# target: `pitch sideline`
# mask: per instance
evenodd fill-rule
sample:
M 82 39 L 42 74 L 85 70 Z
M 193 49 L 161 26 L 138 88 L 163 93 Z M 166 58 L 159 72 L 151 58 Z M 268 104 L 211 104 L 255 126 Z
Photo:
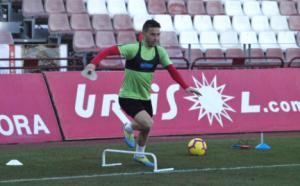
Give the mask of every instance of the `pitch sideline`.
M 240 170 L 255 169 L 265 169 L 269 168 L 288 167 L 296 167 L 300 166 L 300 164 L 279 164 L 275 165 L 258 165 L 250 166 L 230 167 L 212 168 L 192 169 L 178 169 L 170 172 L 156 173 L 155 173 L 151 171 L 140 172 L 122 173 L 114 173 L 100 174 L 86 175 L 70 176 L 52 177 L 34 178 L 18 179 L 0 180 L 0 183 L 10 183 L 29 182 L 42 181 L 61 180 L 82 179 L 92 178 L 101 177 L 123 176 L 143 175 L 148 174 L 169 174 L 180 173 L 199 172 L 220 171 Z

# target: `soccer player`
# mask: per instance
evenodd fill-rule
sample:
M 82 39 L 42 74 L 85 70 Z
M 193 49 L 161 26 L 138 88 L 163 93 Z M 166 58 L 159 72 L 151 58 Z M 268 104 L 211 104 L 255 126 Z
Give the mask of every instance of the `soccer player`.
M 167 69 L 172 78 L 187 92 L 190 93 L 200 94 L 196 88 L 190 87 L 186 84 L 172 63 L 165 49 L 159 45 L 160 29 L 160 24 L 154 20 L 147 20 L 143 26 L 143 40 L 140 42 L 109 47 L 103 50 L 92 59 L 91 63 L 87 65 L 82 73 L 86 77 L 93 80 L 97 78 L 95 71 L 96 65 L 107 56 L 116 55 L 122 55 L 126 59 L 124 80 L 121 88 L 119 92 L 119 103 L 123 111 L 125 111 L 128 115 L 132 117 L 132 122 L 124 124 L 123 128 L 125 141 L 128 146 L 132 148 L 136 147 L 137 152 L 145 152 L 146 144 L 151 127 L 153 123 L 153 119 L 152 106 L 150 96 L 150 90 L 154 72 L 158 64 L 160 64 Z M 149 161 L 147 157 L 141 154 L 136 153 L 133 159 L 149 167 L 153 167 L 154 166 L 153 162 Z M 133 131 L 138 129 L 139 133 L 136 146 Z

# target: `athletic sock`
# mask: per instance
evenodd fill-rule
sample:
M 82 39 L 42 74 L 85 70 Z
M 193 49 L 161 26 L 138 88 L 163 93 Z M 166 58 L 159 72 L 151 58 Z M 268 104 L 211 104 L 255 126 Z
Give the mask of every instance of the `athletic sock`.
M 145 152 L 146 144 L 145 146 L 141 146 L 137 145 L 136 150 L 136 152 Z M 136 157 L 143 157 L 146 155 L 142 154 L 135 154 Z
M 127 132 L 132 133 L 133 132 L 132 123 L 125 123 L 124 126 L 124 128 Z

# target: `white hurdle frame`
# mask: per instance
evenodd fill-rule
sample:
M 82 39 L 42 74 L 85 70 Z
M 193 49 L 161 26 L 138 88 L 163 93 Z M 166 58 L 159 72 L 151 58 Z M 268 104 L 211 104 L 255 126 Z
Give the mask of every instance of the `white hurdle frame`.
M 128 150 L 109 149 L 105 149 L 102 153 L 102 167 L 106 167 L 119 166 L 123 164 L 121 163 L 107 163 L 106 158 L 108 152 L 114 153 L 131 154 L 138 154 L 147 156 L 151 156 L 153 159 L 154 163 L 154 167 L 153 172 L 157 173 L 162 172 L 172 171 L 175 169 L 173 168 L 168 168 L 158 169 L 158 164 L 156 156 L 154 153 L 146 152 L 126 151 Z

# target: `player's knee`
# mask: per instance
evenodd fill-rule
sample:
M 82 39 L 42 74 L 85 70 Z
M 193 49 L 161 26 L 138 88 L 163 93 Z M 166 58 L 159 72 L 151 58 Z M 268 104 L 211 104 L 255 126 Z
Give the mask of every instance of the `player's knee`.
M 147 131 L 151 131 L 150 130 L 153 124 L 153 120 L 152 119 L 145 121 L 143 124 L 143 130 Z

